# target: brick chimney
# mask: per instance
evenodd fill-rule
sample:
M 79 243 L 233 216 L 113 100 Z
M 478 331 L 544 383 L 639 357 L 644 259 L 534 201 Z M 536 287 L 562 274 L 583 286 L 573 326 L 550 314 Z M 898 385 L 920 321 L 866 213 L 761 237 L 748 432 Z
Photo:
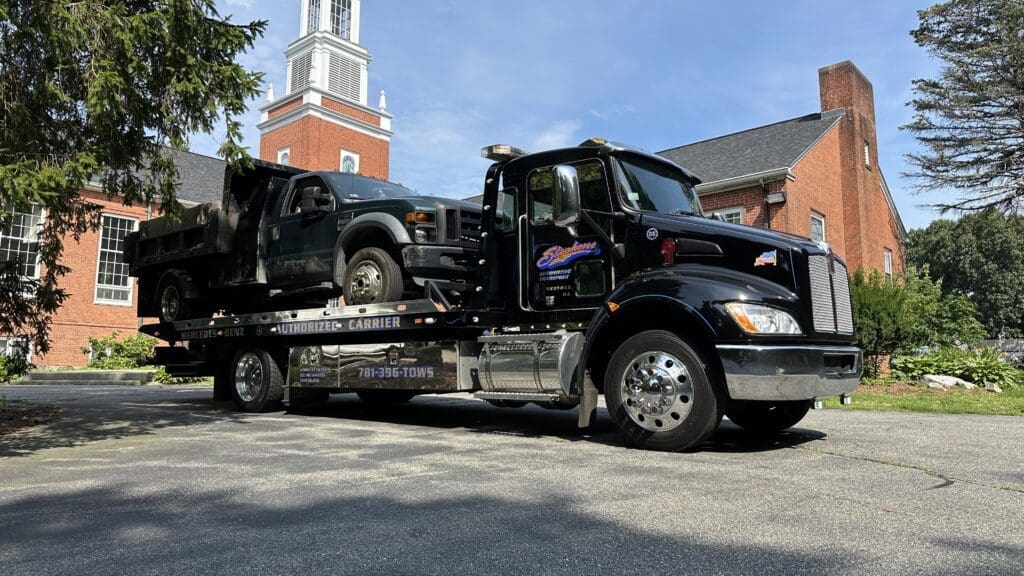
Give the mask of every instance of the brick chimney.
M 851 269 L 866 267 L 881 268 L 881 254 L 876 254 L 877 238 L 871 240 L 880 225 L 888 229 L 888 223 L 880 220 L 879 214 L 885 215 L 888 210 L 879 210 L 877 205 L 872 209 L 873 203 L 886 201 L 882 195 L 877 148 L 873 91 L 871 83 L 851 61 L 845 61 L 818 69 L 822 113 L 843 108 L 844 115 L 839 124 L 841 182 L 843 191 L 844 221 L 846 252 L 844 256 Z

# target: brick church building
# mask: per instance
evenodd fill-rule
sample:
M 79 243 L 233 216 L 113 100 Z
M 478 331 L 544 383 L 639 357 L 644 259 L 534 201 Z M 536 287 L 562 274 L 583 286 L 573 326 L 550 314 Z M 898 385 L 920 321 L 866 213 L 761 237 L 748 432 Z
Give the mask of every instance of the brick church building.
M 850 269 L 878 269 L 891 276 L 903 272 L 906 232 L 879 165 L 872 85 L 853 63 L 846 61 L 819 69 L 820 112 L 667 150 L 659 153 L 696 173 L 704 181 L 697 188 L 705 212 L 718 214 L 727 221 L 788 232 L 826 242 L 847 261 Z

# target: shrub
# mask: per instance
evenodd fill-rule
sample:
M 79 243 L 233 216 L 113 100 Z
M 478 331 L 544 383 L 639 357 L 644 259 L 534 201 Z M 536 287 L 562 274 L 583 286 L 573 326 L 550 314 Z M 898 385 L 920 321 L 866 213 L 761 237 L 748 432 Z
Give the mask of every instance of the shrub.
M 19 378 L 28 372 L 33 366 L 25 357 L 18 354 L 14 354 L 8 355 L 0 354 L 0 383 L 6 383 Z
M 164 367 L 160 365 L 153 374 L 153 381 L 160 384 L 185 384 L 204 382 L 207 379 L 200 377 L 175 377 L 167 373 Z
M 954 376 L 978 384 L 993 384 L 1003 387 L 1012 387 L 1024 383 L 1024 372 L 1004 360 L 1000 353 L 989 348 L 965 349 L 947 347 L 922 356 L 900 356 L 894 360 L 894 373 L 901 379 L 918 379 L 926 374 L 932 374 Z
M 158 341 L 157 339 L 143 334 L 136 334 L 120 339 L 119 333 L 115 332 L 109 336 L 101 338 L 88 337 L 89 345 L 80 350 L 89 357 L 88 368 L 114 370 L 121 370 L 137 368 L 145 365 L 152 352 L 153 348 Z

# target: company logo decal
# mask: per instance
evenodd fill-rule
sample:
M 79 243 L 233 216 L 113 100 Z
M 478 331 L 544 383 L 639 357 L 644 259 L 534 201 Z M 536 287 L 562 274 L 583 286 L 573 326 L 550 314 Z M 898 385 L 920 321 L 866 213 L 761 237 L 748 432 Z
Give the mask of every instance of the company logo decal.
M 646 234 L 646 238 L 651 241 L 655 240 L 659 237 L 659 233 L 657 229 L 652 227 L 647 230 Z
M 777 250 L 772 250 L 770 251 L 766 251 L 756 258 L 754 264 L 755 267 L 768 266 L 773 266 L 777 265 Z
M 577 259 L 586 256 L 601 254 L 601 250 L 596 241 L 589 242 L 575 242 L 571 247 L 553 246 L 544 251 L 540 258 L 536 261 L 537 270 L 548 270 L 565 266 Z

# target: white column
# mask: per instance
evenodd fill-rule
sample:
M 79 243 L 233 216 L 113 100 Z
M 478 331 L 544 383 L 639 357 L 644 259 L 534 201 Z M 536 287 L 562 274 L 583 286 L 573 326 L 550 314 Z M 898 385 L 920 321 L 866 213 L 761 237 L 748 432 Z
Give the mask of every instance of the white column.
M 321 13 L 319 30 L 330 32 L 331 28 L 330 15 L 331 0 L 321 0 Z
M 361 17 L 361 0 L 352 0 L 352 5 L 350 41 L 355 44 L 359 44 L 360 27 Z
M 308 32 L 306 29 L 308 22 L 309 5 L 312 0 L 303 0 L 301 4 L 300 10 L 300 14 L 299 25 L 300 26 L 299 35 L 300 38 L 306 35 Z

